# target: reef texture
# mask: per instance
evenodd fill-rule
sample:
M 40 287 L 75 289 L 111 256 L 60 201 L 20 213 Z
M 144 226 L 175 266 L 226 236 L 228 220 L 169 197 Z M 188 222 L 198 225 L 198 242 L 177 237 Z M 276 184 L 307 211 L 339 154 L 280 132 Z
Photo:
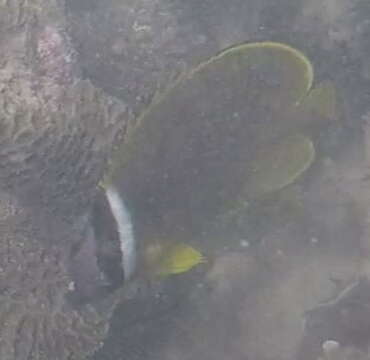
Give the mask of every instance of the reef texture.
M 151 100 L 154 93 L 161 90 L 173 82 L 177 75 L 201 59 L 209 56 L 220 50 L 214 46 L 214 42 L 206 37 L 203 30 L 195 24 L 183 17 L 184 11 L 178 3 L 158 0 L 131 0 L 125 1 L 109 0 L 104 2 L 97 2 L 83 6 L 84 2 L 69 0 L 67 2 L 69 24 L 72 36 L 81 57 L 81 63 L 85 74 L 95 83 L 109 93 L 122 99 L 131 104 L 136 112 L 142 111 Z
M 73 309 L 66 300 L 66 295 L 74 288 L 67 266 L 72 246 L 84 239 L 84 216 L 95 193 L 97 184 L 104 170 L 106 158 L 115 141 L 123 134 L 129 114 L 125 106 L 113 98 L 105 96 L 87 80 L 80 80 L 76 54 L 64 30 L 64 5 L 62 1 L 20 0 L 0 0 L 0 46 L 1 50 L 0 71 L 0 304 L 0 317 L 2 324 L 0 332 L 0 358 L 4 360 L 43 359 L 82 359 L 99 346 L 106 333 L 110 316 L 115 303 L 114 295 L 99 303 L 99 310 L 89 305 Z
M 0 317 L 2 324 L 0 332 L 0 357 L 5 360 L 42 359 L 82 359 L 96 348 L 104 338 L 108 327 L 108 320 L 114 304 L 114 299 L 107 299 L 99 311 L 90 305 L 77 309 L 72 308 L 65 300 L 65 296 L 71 288 L 72 283 L 68 273 L 66 257 L 68 256 L 68 247 L 52 246 L 40 246 L 51 238 L 59 242 L 62 236 L 66 239 L 71 238 L 71 232 L 66 224 L 47 217 L 44 213 L 37 217 L 17 205 L 16 201 L 1 193 L 1 207 L 3 211 L 0 221 L 1 240 L 0 245 Z M 44 226 L 47 221 L 48 227 Z
M 0 83 L 2 94 L 0 106 L 1 122 L 0 152 L 1 160 L 1 188 L 10 191 L 29 203 L 40 202 L 48 207 L 53 206 L 60 211 L 70 215 L 83 208 L 89 199 L 102 173 L 104 161 L 120 129 L 123 129 L 127 116 L 126 108 L 113 99 L 106 97 L 88 81 L 79 80 L 75 54 L 63 29 L 62 21 L 53 21 L 52 13 L 56 18 L 57 10 L 56 5 L 43 6 L 42 12 L 38 2 L 22 2 L 16 7 L 14 2 L 5 2 L 1 7 L 1 14 L 8 14 L 0 19 L 1 31 L 0 44 L 6 42 L 7 46 L 2 46 L 2 60 L 0 66 Z

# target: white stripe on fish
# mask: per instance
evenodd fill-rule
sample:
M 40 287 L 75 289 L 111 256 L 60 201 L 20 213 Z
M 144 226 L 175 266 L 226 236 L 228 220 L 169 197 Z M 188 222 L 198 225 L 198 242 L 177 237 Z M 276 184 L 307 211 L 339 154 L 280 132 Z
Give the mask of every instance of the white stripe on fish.
M 119 236 L 120 242 L 120 246 L 122 254 L 122 267 L 123 265 L 125 279 L 129 279 L 135 271 L 136 263 L 136 247 L 134 235 L 133 227 L 130 214 L 124 203 L 122 198 L 114 187 L 110 186 L 106 189 L 106 195 L 114 218 L 117 224 L 117 228 Z

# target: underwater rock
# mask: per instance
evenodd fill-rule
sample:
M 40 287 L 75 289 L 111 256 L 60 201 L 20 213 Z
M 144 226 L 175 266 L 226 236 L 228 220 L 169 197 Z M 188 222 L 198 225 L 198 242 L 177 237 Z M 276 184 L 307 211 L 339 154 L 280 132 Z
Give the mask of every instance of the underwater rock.
M 105 96 L 102 91 L 92 86 L 89 81 L 80 79 L 78 58 L 64 29 L 65 25 L 62 1 L 51 1 L 47 6 L 41 1 L 36 1 L 31 5 L 22 1 L 6 2 L 0 3 L 0 45 L 4 44 L 2 51 L 2 61 L 0 67 L 0 79 L 2 94 L 0 106 L 1 126 L 0 147 L 2 188 L 15 194 L 31 204 L 42 203 L 58 208 L 58 201 L 62 204 L 59 208 L 72 213 L 80 206 L 84 207 L 94 193 L 83 192 L 94 188 L 103 170 L 106 156 L 120 132 L 124 129 L 129 114 L 126 107 L 115 99 Z M 102 137 L 94 136 L 101 131 Z M 68 200 L 76 204 L 67 205 Z M 85 194 L 78 198 L 78 193 Z
M 12 214 L 0 220 L 0 225 L 2 232 L 2 239 L 0 243 L 0 262 L 1 266 L 0 295 L 0 318 L 3 325 L 0 331 L 0 357 L 5 360 L 41 359 L 82 359 L 99 347 L 107 332 L 110 316 L 116 302 L 113 297 L 107 298 L 100 304 L 100 308 L 91 306 L 76 308 L 69 303 L 66 295 L 70 292 L 73 282 L 68 267 L 69 248 L 67 243 L 62 246 L 49 244 L 71 239 L 73 232 L 67 224 L 59 221 L 49 214 L 40 211 L 38 216 L 32 213 L 33 209 L 28 209 L 19 206 L 15 199 L 9 198 L 13 209 Z M 76 231 L 75 238 L 79 238 L 80 234 Z M 0 198 L 4 199 L 3 193 Z
M 103 88 L 108 94 L 114 95 L 133 106 L 135 111 L 139 114 L 146 107 L 156 92 L 163 90 L 169 82 L 173 81 L 183 70 L 200 58 L 207 56 L 217 50 L 213 47 L 210 51 L 206 35 L 197 27 L 193 27 L 190 19 L 184 20 L 179 4 L 171 3 L 160 0 L 138 0 L 132 1 L 108 0 L 103 3 L 98 1 L 67 1 L 68 20 L 72 36 L 81 56 L 81 65 L 85 74 L 99 87 Z M 84 7 L 85 2 L 89 5 Z
M 370 323 L 369 319 L 370 283 L 368 278 L 364 277 L 346 287 L 335 299 L 321 304 L 306 312 L 304 334 L 297 357 L 299 359 L 316 359 L 320 354 L 321 350 L 320 346 L 328 339 L 336 341 L 342 345 L 357 348 L 362 351 L 367 351 L 370 340 Z
M 122 133 L 129 117 L 128 109 L 117 100 L 106 96 L 88 81 L 80 79 L 76 54 L 64 29 L 63 1 L 16 1 L 0 1 L 0 42 L 2 57 L 0 64 L 0 164 L 0 213 L 5 215 L 0 220 L 1 235 L 0 246 L 0 317 L 3 326 L 0 331 L 0 358 L 5 360 L 40 359 L 82 359 L 99 347 L 107 332 L 110 317 L 117 301 L 117 294 L 108 295 L 97 304 L 76 307 L 68 301 L 68 295 L 76 288 L 70 266 L 71 255 L 76 246 L 81 246 L 87 254 L 92 250 L 83 244 L 90 241 L 86 217 L 95 196 L 97 184 L 104 170 L 106 158 L 114 143 Z
M 362 351 L 358 349 L 351 347 L 347 347 L 341 346 L 337 341 L 329 340 L 324 342 L 322 346 L 323 350 L 323 356 L 318 358 L 321 360 L 369 360 L 369 355 L 367 351 Z
M 0 74 L 2 93 L 0 107 L 1 125 L 0 148 L 2 189 L 16 194 L 26 204 L 38 204 L 54 207 L 54 211 L 63 211 L 65 216 L 71 216 L 83 209 L 93 196 L 95 186 L 103 171 L 106 156 L 128 117 L 126 108 L 116 101 L 106 96 L 87 81 L 82 81 L 75 77 L 76 65 L 73 58 L 73 51 L 69 49 L 68 42 L 58 28 L 47 24 L 33 27 L 30 24 L 26 31 L 14 35 L 8 34 L 8 46 L 4 48 Z M 94 135 L 100 131 L 105 135 L 98 139 Z

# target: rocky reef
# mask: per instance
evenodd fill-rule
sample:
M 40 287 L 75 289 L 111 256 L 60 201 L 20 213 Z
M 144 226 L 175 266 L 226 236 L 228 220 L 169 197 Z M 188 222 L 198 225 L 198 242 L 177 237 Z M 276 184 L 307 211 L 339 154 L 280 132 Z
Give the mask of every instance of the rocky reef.
M 78 67 L 76 54 L 65 31 L 64 5 L 63 1 L 11 1 L 5 0 L 0 2 L 0 45 L 2 54 L 0 66 L 0 159 L 1 223 L 0 260 L 0 317 L 3 324 L 0 337 L 0 357 L 5 360 L 20 359 L 81 359 L 98 347 L 104 337 L 115 300 L 113 296 L 98 308 L 87 306 L 73 308 L 66 299 L 66 294 L 73 290 L 74 282 L 67 267 L 72 248 L 86 239 L 85 215 L 96 192 L 96 186 L 104 170 L 106 157 L 117 138 L 123 134 L 130 113 L 121 102 L 105 95 L 87 80 L 81 80 Z

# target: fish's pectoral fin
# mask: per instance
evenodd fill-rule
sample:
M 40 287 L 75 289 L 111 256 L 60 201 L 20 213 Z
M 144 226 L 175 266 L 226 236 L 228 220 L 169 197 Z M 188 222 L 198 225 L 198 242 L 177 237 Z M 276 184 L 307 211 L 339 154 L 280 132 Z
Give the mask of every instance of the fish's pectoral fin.
M 177 243 L 172 245 L 165 248 L 162 253 L 155 267 L 155 271 L 157 275 L 162 276 L 167 276 L 177 274 L 184 273 L 190 270 L 194 267 L 202 263 L 206 263 L 206 259 L 201 252 L 194 248 L 189 245 L 182 243 Z

